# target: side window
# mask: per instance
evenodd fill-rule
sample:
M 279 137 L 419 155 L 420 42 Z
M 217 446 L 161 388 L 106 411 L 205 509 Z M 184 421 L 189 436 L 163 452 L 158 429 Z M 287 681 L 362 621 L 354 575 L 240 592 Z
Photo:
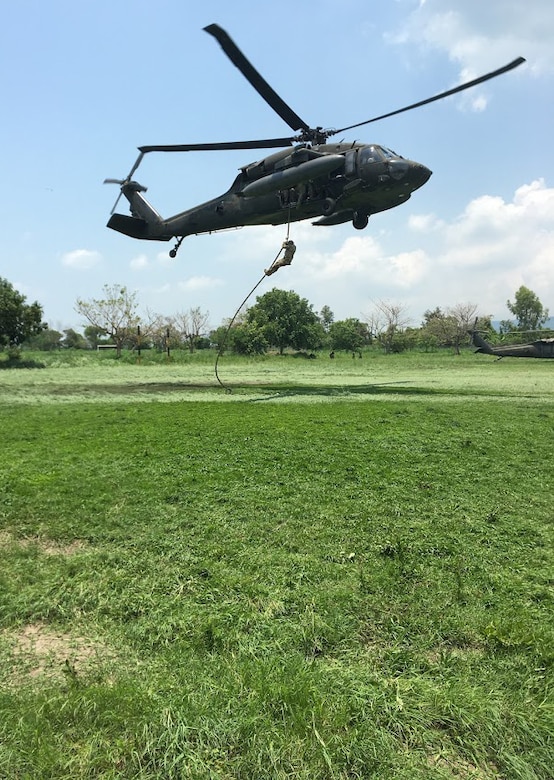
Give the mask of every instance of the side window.
M 347 152 L 345 156 L 345 176 L 354 176 L 356 173 L 356 161 L 358 150 L 354 149 Z
M 378 161 L 378 159 L 375 148 L 374 146 L 369 146 L 363 148 L 361 152 L 361 160 L 362 164 L 374 163 Z

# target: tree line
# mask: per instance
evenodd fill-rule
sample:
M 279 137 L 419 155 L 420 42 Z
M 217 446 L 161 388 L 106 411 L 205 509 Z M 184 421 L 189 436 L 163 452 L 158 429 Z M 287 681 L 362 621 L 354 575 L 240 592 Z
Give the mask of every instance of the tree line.
M 153 348 L 159 350 L 216 348 L 246 355 L 262 354 L 275 349 L 281 354 L 286 350 L 313 352 L 321 350 L 359 352 L 366 346 L 375 345 L 387 353 L 417 348 L 427 350 L 449 346 L 456 352 L 469 343 L 471 330 L 486 331 L 493 342 L 507 333 L 541 330 L 550 315 L 534 292 L 523 286 L 516 291 L 513 301 L 507 301 L 507 306 L 514 319 L 501 321 L 498 333 L 492 327 L 491 316 L 479 314 L 476 304 L 468 303 L 425 311 L 420 326 L 412 327 L 404 304 L 378 300 L 370 313 L 337 321 L 330 307 L 326 305 L 317 313 L 310 302 L 296 293 L 275 288 L 257 298 L 255 303 L 232 321 L 225 321 L 210 331 L 209 314 L 196 307 L 168 316 L 150 312 L 140 315 L 137 294 L 120 285 L 105 285 L 99 298 L 77 299 L 75 309 L 84 322 L 82 334 L 71 328 L 58 332 L 43 321 L 43 310 L 38 302 L 29 303 L 7 280 L 0 278 L 0 349 L 10 351 L 13 357 L 23 347 L 42 350 L 69 349 L 94 349 L 111 345 L 119 356 L 124 348 L 137 350 Z

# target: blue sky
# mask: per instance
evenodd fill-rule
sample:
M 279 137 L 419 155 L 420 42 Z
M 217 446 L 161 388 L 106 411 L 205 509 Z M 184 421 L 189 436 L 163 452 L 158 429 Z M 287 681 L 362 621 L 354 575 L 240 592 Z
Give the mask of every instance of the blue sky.
M 276 286 L 297 291 L 318 309 L 328 304 L 337 318 L 369 316 L 378 300 L 400 303 L 416 326 L 426 309 L 472 302 L 496 320 L 509 316 L 505 303 L 523 283 L 554 313 L 554 158 L 552 142 L 554 111 L 554 6 L 550 0 L 354 0 L 289 3 L 207 0 L 195 5 L 178 0 L 21 0 L 4 4 L 0 41 L 3 105 L 0 127 L 3 199 L 0 273 L 31 300 L 38 299 L 52 328 L 82 327 L 74 309 L 76 298 L 100 297 L 103 285 L 118 283 L 137 291 L 142 310 L 170 315 L 198 306 L 209 313 L 213 328 L 230 316 L 276 254 L 285 235 L 284 227 L 261 227 L 185 239 L 176 260 L 169 260 L 167 244 L 134 241 L 105 228 L 118 188 L 102 185 L 104 177 L 125 177 L 137 157 L 137 145 L 239 140 L 289 135 L 290 130 L 261 99 L 202 28 L 215 22 L 224 28 L 279 94 L 313 126 L 342 127 L 425 98 L 524 55 L 526 65 L 468 93 L 344 134 L 347 139 L 381 143 L 433 170 L 431 180 L 400 208 L 372 217 L 365 232 L 348 225 L 317 229 L 308 222 L 294 225 L 290 233 L 298 248 L 293 265 L 265 282 L 259 293 Z M 147 156 L 136 176 L 148 189 L 147 197 L 165 217 L 225 192 L 241 166 L 265 154 L 248 151 Z

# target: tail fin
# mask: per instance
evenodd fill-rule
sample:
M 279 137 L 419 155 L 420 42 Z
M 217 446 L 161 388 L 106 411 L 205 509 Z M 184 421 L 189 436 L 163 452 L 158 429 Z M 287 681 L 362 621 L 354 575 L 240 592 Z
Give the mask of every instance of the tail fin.
M 113 212 L 107 225 L 108 227 L 131 237 L 141 239 L 164 240 L 170 240 L 172 236 L 163 236 L 163 220 L 161 216 L 144 197 L 141 193 L 146 192 L 147 188 L 135 181 L 116 182 L 112 179 L 110 183 L 119 183 L 121 187 L 121 192 L 127 199 L 130 205 L 131 217 Z
M 163 221 L 160 215 L 144 197 L 142 193 L 147 191 L 147 188 L 135 181 L 129 181 L 123 183 L 121 187 L 121 193 L 128 199 L 130 206 L 130 210 L 133 217 L 142 219 L 146 222 L 152 224 L 159 224 Z
M 493 350 L 490 344 L 482 338 L 478 331 L 474 330 L 470 332 L 473 346 L 477 347 L 476 353 L 494 354 Z

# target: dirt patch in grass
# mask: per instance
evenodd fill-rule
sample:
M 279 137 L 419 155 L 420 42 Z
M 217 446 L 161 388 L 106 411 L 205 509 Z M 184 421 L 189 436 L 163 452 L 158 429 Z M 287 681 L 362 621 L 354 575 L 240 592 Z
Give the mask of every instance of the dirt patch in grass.
M 81 540 L 77 539 L 65 544 L 61 543 L 42 537 L 34 536 L 19 538 L 7 531 L 0 531 L 0 549 L 15 546 L 26 548 L 34 546 L 41 552 L 46 555 L 60 555 L 69 557 L 85 549 L 87 545 Z
M 99 663 L 110 659 L 114 655 L 100 642 L 67 632 L 57 631 L 41 622 L 25 625 L 20 631 L 4 632 L 4 637 L 11 647 L 12 671 L 11 677 L 14 684 L 22 683 L 25 679 L 46 678 L 59 681 L 64 678 L 76 680 L 79 675 L 89 671 Z
M 8 679 L 11 684 L 18 685 L 35 678 L 46 678 L 59 681 L 66 679 L 74 679 L 109 660 L 113 655 L 102 642 L 81 636 L 72 631 L 58 630 L 42 622 L 32 622 L 17 630 L 5 630 L 0 633 L 1 644 L 8 651 Z M 71 557 L 85 550 L 87 546 L 83 540 L 77 539 L 64 543 L 40 536 L 27 536 L 19 538 L 9 531 L 0 531 L 0 551 L 15 552 L 30 550 L 45 556 Z
M 451 659 L 456 659 L 472 661 L 473 660 L 477 661 L 483 657 L 485 653 L 485 649 L 484 645 L 478 644 L 472 644 L 463 647 L 453 646 L 455 647 L 445 646 L 431 650 L 423 654 L 425 658 L 430 665 L 439 665 Z
M 445 773 L 444 777 L 450 777 L 460 780 L 499 780 L 501 776 L 496 766 L 491 763 L 487 763 L 484 767 L 479 767 L 457 755 L 449 753 L 442 753 L 437 755 L 429 756 L 427 761 L 431 767 L 440 769 Z
M 30 541 L 36 544 L 43 553 L 47 555 L 60 555 L 69 557 L 85 549 L 85 544 L 80 540 L 75 540 L 66 544 L 62 544 L 44 539 L 37 538 Z

